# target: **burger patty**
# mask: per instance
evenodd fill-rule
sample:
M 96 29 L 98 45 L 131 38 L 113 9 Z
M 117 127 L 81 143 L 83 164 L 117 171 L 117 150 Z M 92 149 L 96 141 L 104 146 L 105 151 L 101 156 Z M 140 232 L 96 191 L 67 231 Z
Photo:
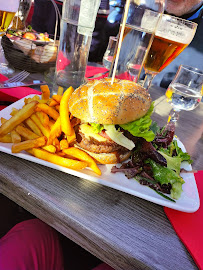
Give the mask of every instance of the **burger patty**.
M 76 134 L 77 145 L 86 150 L 91 152 L 98 153 L 109 153 L 118 151 L 123 152 L 129 151 L 129 150 L 110 139 L 108 139 L 104 142 L 100 142 L 93 138 L 91 136 L 89 140 L 88 140 L 82 132 L 78 131 Z

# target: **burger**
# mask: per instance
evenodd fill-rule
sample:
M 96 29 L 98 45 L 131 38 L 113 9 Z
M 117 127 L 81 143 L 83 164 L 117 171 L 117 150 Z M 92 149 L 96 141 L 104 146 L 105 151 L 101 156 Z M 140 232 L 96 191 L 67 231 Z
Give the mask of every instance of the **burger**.
M 135 146 L 137 137 L 142 137 L 148 141 L 152 141 L 154 138 L 154 133 L 149 129 L 152 121 L 150 117 L 153 110 L 150 94 L 143 88 L 139 85 L 131 81 L 115 79 L 113 85 L 110 78 L 103 78 L 105 79 L 89 81 L 78 88 L 71 95 L 69 103 L 69 110 L 73 116 L 81 120 L 79 125 L 77 125 L 75 129 L 76 135 L 76 146 L 82 149 L 92 156 L 98 164 L 111 164 L 123 162 L 130 157 L 132 151 Z

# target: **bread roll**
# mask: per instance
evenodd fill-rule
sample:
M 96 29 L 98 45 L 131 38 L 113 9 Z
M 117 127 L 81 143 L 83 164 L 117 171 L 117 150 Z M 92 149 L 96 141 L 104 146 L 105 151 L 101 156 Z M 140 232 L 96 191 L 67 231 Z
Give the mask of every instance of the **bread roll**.
M 115 79 L 114 83 L 111 86 L 111 78 L 105 78 L 105 79 L 90 81 L 76 89 L 71 96 L 69 103 L 69 109 L 72 115 L 86 122 L 92 123 L 93 122 L 103 124 L 124 124 L 133 121 L 142 117 L 146 114 L 149 108 L 150 108 L 151 100 L 149 93 L 143 88 L 139 85 L 131 81 Z
M 31 53 L 32 51 L 36 49 L 36 45 L 30 40 L 24 39 L 18 39 L 14 40 L 13 44 L 19 49 L 26 55 L 32 54 Z
M 57 46 L 52 45 L 48 44 L 44 46 L 37 46 L 35 50 L 33 50 L 33 52 L 31 56 L 32 59 L 36 61 L 34 62 L 41 63 L 48 63 L 56 61 L 57 53 Z

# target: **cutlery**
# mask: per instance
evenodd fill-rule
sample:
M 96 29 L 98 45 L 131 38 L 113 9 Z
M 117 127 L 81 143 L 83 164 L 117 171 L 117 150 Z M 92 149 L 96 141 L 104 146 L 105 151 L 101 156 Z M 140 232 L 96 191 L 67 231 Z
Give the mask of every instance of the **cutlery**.
M 7 83 L 8 82 L 4 83 L 0 83 L 0 89 L 8 88 L 12 88 L 26 86 L 39 85 L 48 84 L 44 81 L 38 80 L 28 80 L 30 81 L 23 82 L 19 81 L 21 82 L 13 82 L 9 83 L 11 82 Z
M 102 73 L 99 73 L 92 76 L 86 77 L 89 79 L 96 78 L 106 74 L 110 71 L 109 70 Z
M 24 70 L 15 75 L 11 78 L 7 80 L 3 81 L 3 83 L 16 82 L 22 81 L 30 75 L 30 73 Z

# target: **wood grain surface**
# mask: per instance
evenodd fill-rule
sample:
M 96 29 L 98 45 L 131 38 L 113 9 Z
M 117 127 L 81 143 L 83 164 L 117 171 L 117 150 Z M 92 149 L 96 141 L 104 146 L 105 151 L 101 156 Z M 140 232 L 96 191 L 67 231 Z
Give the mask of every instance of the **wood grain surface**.
M 182 270 L 197 269 L 197 268 L 192 258 L 174 231 L 163 210 L 163 207 L 128 194 L 101 185 L 93 182 L 75 177 L 56 170 L 39 165 L 4 153 L 0 153 L 0 191 L 6 196 L 54 228 L 93 254 L 113 267 L 117 270 L 150 269 L 177 269 Z M 193 168 L 197 170 L 202 169 L 203 161 L 203 141 L 202 137 L 203 127 L 203 103 L 196 110 L 189 112 L 183 112 L 180 117 L 176 133 L 194 159 L 194 163 Z M 166 102 L 164 96 L 164 90 L 154 87 L 151 91 L 152 98 L 157 101 L 153 118 L 161 125 L 166 122 L 170 107 Z

